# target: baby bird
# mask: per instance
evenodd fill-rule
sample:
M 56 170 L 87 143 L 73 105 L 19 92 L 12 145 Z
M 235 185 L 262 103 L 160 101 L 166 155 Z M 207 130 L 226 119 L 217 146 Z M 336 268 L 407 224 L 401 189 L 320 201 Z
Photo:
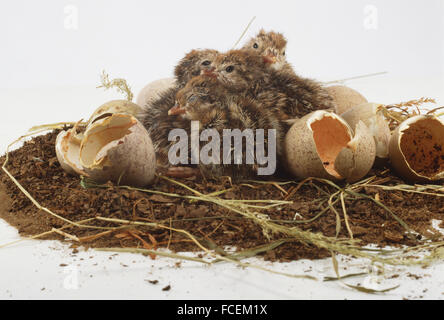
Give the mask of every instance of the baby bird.
M 200 75 L 202 71 L 206 70 L 211 69 L 216 58 L 220 53 L 216 50 L 207 49 L 205 50 L 193 50 L 180 60 L 174 71 L 176 79 L 180 88 L 184 87 L 186 83 L 194 77 Z
M 203 72 L 204 75 L 217 79 L 225 88 L 233 93 L 236 92 L 240 94 L 248 92 L 252 93 L 265 85 L 268 81 L 269 73 L 266 68 L 265 63 L 260 55 L 243 50 L 231 50 L 224 54 L 219 54 L 213 63 L 214 67 Z
M 286 49 L 287 41 L 283 35 L 283 34 L 271 31 L 272 32 L 266 32 L 262 29 L 257 35 L 249 40 L 242 48 L 242 50 L 246 50 L 257 54 L 261 56 L 266 65 L 272 68 L 277 71 L 287 72 L 294 73 L 293 69 L 286 59 Z
M 334 108 L 333 101 L 321 84 L 313 80 L 300 77 L 295 72 L 290 64 L 286 61 L 286 49 L 287 41 L 282 33 L 270 32 L 266 32 L 262 29 L 258 34 L 247 42 L 242 49 L 256 53 L 263 57 L 265 64 L 275 71 L 270 74 L 272 86 L 279 86 L 290 94 L 301 93 L 304 91 L 314 93 L 313 99 L 305 99 L 303 93 L 302 97 L 307 103 L 313 105 L 313 110 L 318 109 L 329 109 Z M 300 112 L 294 109 L 295 105 L 290 105 L 290 108 L 285 112 L 289 115 L 296 115 Z M 319 105 L 317 108 L 315 104 Z
M 212 67 L 218 53 L 216 50 L 207 50 L 194 50 L 187 54 L 178 64 L 175 69 L 176 86 L 161 93 L 159 98 L 144 106 L 142 112 L 138 117 L 149 133 L 153 142 L 159 161 L 164 164 L 167 162 L 167 156 L 168 150 L 164 149 L 168 147 L 167 141 L 169 130 L 184 124 L 176 123 L 177 119 L 168 115 L 168 111 L 174 106 L 176 99 L 176 95 L 179 90 L 184 87 L 191 78 Z
M 215 61 L 214 70 L 212 69 L 205 71 L 206 74 L 215 78 L 228 90 L 240 94 L 246 94 L 264 108 L 270 108 L 280 120 L 287 120 L 301 117 L 313 111 L 321 109 L 328 109 L 334 107 L 333 100 L 317 81 L 303 78 L 293 73 L 277 71 L 272 68 L 267 68 L 261 56 L 246 50 L 233 50 L 218 56 Z
M 273 128 L 276 135 L 275 142 L 277 158 L 281 155 L 284 136 L 280 121 L 275 116 L 271 110 L 262 108 L 251 98 L 231 93 L 214 78 L 203 75 L 194 78 L 182 89 L 177 94 L 177 102 L 174 108 L 170 110 L 170 114 L 177 115 L 182 119 L 200 121 L 200 130 L 215 129 L 219 134 L 221 141 L 219 157 L 221 163 L 201 163 L 199 167 L 205 176 L 214 177 L 229 176 L 234 180 L 257 177 L 258 163 L 254 147 L 242 146 L 242 159 L 241 164 L 235 164 L 231 161 L 225 165 L 223 159 L 223 135 L 225 129 L 238 129 L 242 132 L 246 129 L 251 129 L 254 134 L 257 129 L 264 129 L 264 138 L 263 145 L 260 139 L 255 139 L 255 147 L 267 152 L 269 144 L 268 130 Z M 254 159 L 253 163 L 247 163 L 247 158 Z

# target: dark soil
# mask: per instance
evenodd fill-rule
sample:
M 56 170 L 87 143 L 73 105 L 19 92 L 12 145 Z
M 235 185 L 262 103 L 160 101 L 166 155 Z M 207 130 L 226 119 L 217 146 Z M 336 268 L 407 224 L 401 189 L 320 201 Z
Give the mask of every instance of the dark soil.
M 79 177 L 66 174 L 61 168 L 56 158 L 54 144 L 57 132 L 52 132 L 46 135 L 35 137 L 21 148 L 11 152 L 7 168 L 41 205 L 72 221 L 78 221 L 98 216 L 121 219 L 160 223 L 179 229 L 185 229 L 197 238 L 220 247 L 235 246 L 240 250 L 260 246 L 268 243 L 259 226 L 235 213 L 211 203 L 201 202 L 192 203 L 188 200 L 122 189 L 110 184 L 105 188 L 92 188 L 86 189 L 81 186 Z M 418 245 L 422 236 L 415 239 L 408 238 L 403 227 L 385 210 L 369 200 L 358 200 L 346 199 L 349 222 L 355 238 L 361 240 L 363 245 L 371 243 L 381 246 Z M 443 237 L 439 232 L 431 233 L 432 228 L 430 223 L 432 219 L 444 220 L 444 198 L 370 188 L 363 188 L 360 192 L 378 198 L 411 228 L 427 238 L 438 239 Z M 2 171 L 0 189 L 0 217 L 19 230 L 21 235 L 34 235 L 64 226 L 66 222 L 36 208 L 31 202 Z M 83 238 L 82 246 L 93 247 L 146 247 L 155 244 L 154 248 L 167 246 L 174 251 L 199 251 L 198 247 L 184 235 L 164 229 L 148 227 L 139 227 L 128 231 L 120 230 L 95 238 Z M 296 192 L 291 192 L 298 185 L 294 183 L 282 186 L 291 196 L 287 199 L 294 203 L 266 212 L 272 219 L 290 221 L 300 216 L 305 220 L 315 217 L 326 205 L 319 206 L 318 198 L 326 196 L 321 190 L 332 193 L 332 187 L 316 182 L 305 184 Z M 326 257 L 329 253 L 314 246 L 291 241 L 263 254 L 266 260 L 290 261 L 303 258 L 314 259 Z M 249 185 L 235 184 L 233 189 L 220 197 L 238 199 L 271 199 L 282 200 L 288 196 L 272 184 L 260 184 L 249 181 Z M 322 233 L 328 236 L 335 236 L 336 216 L 332 211 L 328 211 L 311 223 L 293 224 L 302 229 Z M 202 178 L 180 180 L 185 184 L 203 193 L 209 193 L 231 187 L 227 178 L 216 181 L 208 181 Z M 159 178 L 149 189 L 186 195 L 192 194 L 179 186 Z M 394 185 L 405 183 L 384 168 L 373 170 L 370 174 L 375 175 L 387 185 Z M 80 238 L 99 234 L 102 230 L 68 227 L 62 231 Z M 342 227 L 339 237 L 345 238 L 349 237 L 343 218 L 340 203 L 336 207 L 342 218 Z M 114 227 L 120 225 L 112 222 L 94 221 L 95 226 Z M 65 240 L 63 236 L 53 233 L 43 239 Z M 272 177 L 276 181 L 287 181 L 289 177 Z M 275 235 L 277 240 L 283 235 Z

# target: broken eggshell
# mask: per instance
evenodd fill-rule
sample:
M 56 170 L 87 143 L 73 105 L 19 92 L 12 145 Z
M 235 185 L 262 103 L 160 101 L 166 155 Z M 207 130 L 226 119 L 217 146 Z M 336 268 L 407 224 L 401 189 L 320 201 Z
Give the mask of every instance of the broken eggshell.
M 353 107 L 340 116 L 353 128 L 361 121 L 366 125 L 374 137 L 376 146 L 376 157 L 382 159 L 387 159 L 389 156 L 389 145 L 391 134 L 389 124 L 385 117 L 381 108 L 382 104 L 370 103 L 366 103 Z
M 74 174 L 87 175 L 83 170 L 82 166 L 81 166 L 79 157 L 80 151 L 80 141 L 74 137 L 76 137 L 74 128 L 67 131 L 61 131 L 58 135 L 56 139 L 55 145 L 56 153 L 57 158 L 62 168 L 68 173 L 74 175 Z
M 412 182 L 425 182 L 436 181 L 444 179 L 444 123 L 436 117 L 431 115 L 419 115 L 410 118 L 400 124 L 395 130 L 391 138 L 389 147 L 390 159 L 392 165 L 401 177 Z
M 345 112 L 351 108 L 368 102 L 366 98 L 361 94 L 357 91 L 348 87 L 339 85 L 331 86 L 325 88 L 328 93 L 332 98 L 335 104 L 335 112 L 340 115 Z
M 155 99 L 159 98 L 161 93 L 175 86 L 176 82 L 175 78 L 163 78 L 165 79 L 160 79 L 152 82 L 146 85 L 139 93 L 136 99 L 136 103 L 140 106 L 143 107 L 152 103 Z
M 120 114 L 113 114 L 114 115 L 98 120 L 90 125 L 84 133 L 84 137 L 80 145 L 80 163 L 83 169 L 90 178 L 98 182 L 112 181 L 120 184 L 136 186 L 144 186 L 150 184 L 154 179 L 156 164 L 154 147 L 148 133 L 142 124 L 134 117 L 130 115 Z
M 371 169 L 375 159 L 376 149 L 374 139 L 366 125 L 360 120 L 355 129 L 355 135 L 346 121 L 336 114 L 320 110 L 298 119 L 288 132 L 285 139 L 285 148 L 287 169 L 298 178 L 303 179 L 311 177 L 324 178 L 332 180 L 341 180 L 345 179 L 350 182 L 354 182 L 365 176 Z

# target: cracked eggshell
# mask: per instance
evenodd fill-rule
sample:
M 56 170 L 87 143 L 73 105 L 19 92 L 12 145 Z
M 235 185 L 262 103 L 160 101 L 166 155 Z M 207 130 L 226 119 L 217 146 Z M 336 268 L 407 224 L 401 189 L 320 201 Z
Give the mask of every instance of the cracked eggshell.
M 120 114 L 114 114 L 106 118 L 101 119 L 91 124 L 85 132 L 84 137 L 80 146 L 80 162 L 86 173 L 94 180 L 100 183 L 111 181 L 122 185 L 141 186 L 145 186 L 151 183 L 154 179 L 156 164 L 155 153 L 151 139 L 148 133 L 142 124 L 134 117 L 130 115 Z
M 376 157 L 383 159 L 387 159 L 389 156 L 389 146 L 391 135 L 389 124 L 384 115 L 381 109 L 382 104 L 370 103 L 365 103 L 354 107 L 340 115 L 352 128 L 356 127 L 359 121 L 362 121 L 368 128 L 375 139 L 376 149 Z
M 357 181 L 364 177 L 370 171 L 374 164 L 376 155 L 376 145 L 371 132 L 364 122 L 359 121 L 355 127 L 355 133 L 353 139 L 341 151 L 338 155 L 335 161 L 335 170 L 343 177 L 345 177 L 348 182 L 352 183 Z
M 444 123 L 436 117 L 431 115 L 419 115 L 410 118 L 400 124 L 394 131 L 390 141 L 389 150 L 391 164 L 401 177 L 412 182 L 425 182 L 436 181 L 444 179 Z
M 329 95 L 333 98 L 335 105 L 335 112 L 340 115 L 348 110 L 353 107 L 359 105 L 363 104 L 368 102 L 366 98 L 361 94 L 357 91 L 348 87 L 344 86 L 337 85 L 335 86 L 330 86 L 325 88 Z
M 146 85 L 139 93 L 136 99 L 136 103 L 140 106 L 143 107 L 151 103 L 160 96 L 161 93 L 175 86 L 176 82 L 175 78 L 163 78 L 165 79 L 160 79 L 152 82 Z
M 88 122 L 88 126 L 100 119 L 110 116 L 113 114 L 123 114 L 135 116 L 141 112 L 142 108 L 138 105 L 130 101 L 124 100 L 112 100 L 102 105 L 94 111 L 90 118 Z
M 311 177 L 324 178 L 332 180 L 342 180 L 355 181 L 366 175 L 373 165 L 375 158 L 375 144 L 372 136 L 363 122 L 358 123 L 355 136 L 349 125 L 339 116 L 333 113 L 320 110 L 309 114 L 296 121 L 287 134 L 285 140 L 285 159 L 288 170 L 299 179 L 303 179 Z
M 87 175 L 83 170 L 79 160 L 80 142 L 77 137 L 75 133 L 75 128 L 65 131 L 61 131 L 58 135 L 56 139 L 55 145 L 56 155 L 60 165 L 68 173 L 74 175 L 76 174 Z

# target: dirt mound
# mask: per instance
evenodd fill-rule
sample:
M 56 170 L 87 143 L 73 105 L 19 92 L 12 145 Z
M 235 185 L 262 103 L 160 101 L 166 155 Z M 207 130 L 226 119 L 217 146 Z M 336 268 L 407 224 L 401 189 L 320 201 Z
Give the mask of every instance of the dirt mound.
M 61 168 L 56 158 L 54 147 L 57 130 L 46 135 L 38 136 L 27 142 L 21 148 L 10 153 L 7 168 L 26 190 L 42 205 L 62 217 L 71 221 L 79 221 L 99 216 L 108 218 L 157 223 L 177 229 L 186 230 L 201 242 L 214 247 L 236 246 L 239 250 L 258 247 L 270 243 L 257 223 L 214 203 L 168 196 L 167 194 L 192 195 L 190 191 L 181 186 L 160 178 L 149 189 L 160 193 L 156 194 L 122 188 L 110 184 L 97 188 L 83 188 L 78 177 L 67 175 Z M 444 198 L 363 186 L 358 193 L 377 199 L 387 207 L 381 207 L 377 202 L 361 197 L 346 196 L 345 201 L 349 227 L 347 229 L 340 200 L 333 205 L 339 215 L 328 207 L 328 198 L 336 190 L 331 185 L 313 181 L 298 186 L 298 182 L 284 183 L 289 177 L 273 177 L 273 181 L 262 183 L 253 181 L 231 185 L 228 179 L 222 178 L 218 181 L 211 181 L 201 178 L 181 180 L 184 184 L 204 194 L 230 189 L 218 196 L 225 199 L 253 200 L 262 199 L 288 200 L 294 203 L 270 208 L 263 212 L 274 222 L 334 237 L 337 230 L 337 218 L 342 219 L 338 238 L 348 238 L 351 230 L 355 239 L 360 239 L 362 245 L 373 243 L 379 246 L 418 245 L 425 237 L 436 240 L 443 237 L 431 227 L 431 219 L 443 220 L 444 214 Z M 168 247 L 175 251 L 191 251 L 200 250 L 192 240 L 184 234 L 161 228 L 145 226 L 114 228 L 119 225 L 114 222 L 94 220 L 94 228 L 65 227 L 63 231 L 80 239 L 82 245 L 92 247 Z M 22 235 L 34 235 L 67 225 L 65 221 L 36 208 L 2 171 L 0 191 L 0 217 L 19 230 Z M 315 259 L 331 255 L 325 250 L 290 239 L 273 249 L 263 250 L 262 255 L 269 260 L 287 261 L 304 258 Z M 375 176 L 375 184 L 396 185 L 405 183 L 384 168 L 374 169 L 370 174 Z M 408 237 L 405 228 L 387 209 L 391 210 L 401 220 L 419 234 L 416 238 Z M 60 234 L 52 233 L 46 239 L 65 239 Z M 275 239 L 282 239 L 282 235 L 274 235 Z

